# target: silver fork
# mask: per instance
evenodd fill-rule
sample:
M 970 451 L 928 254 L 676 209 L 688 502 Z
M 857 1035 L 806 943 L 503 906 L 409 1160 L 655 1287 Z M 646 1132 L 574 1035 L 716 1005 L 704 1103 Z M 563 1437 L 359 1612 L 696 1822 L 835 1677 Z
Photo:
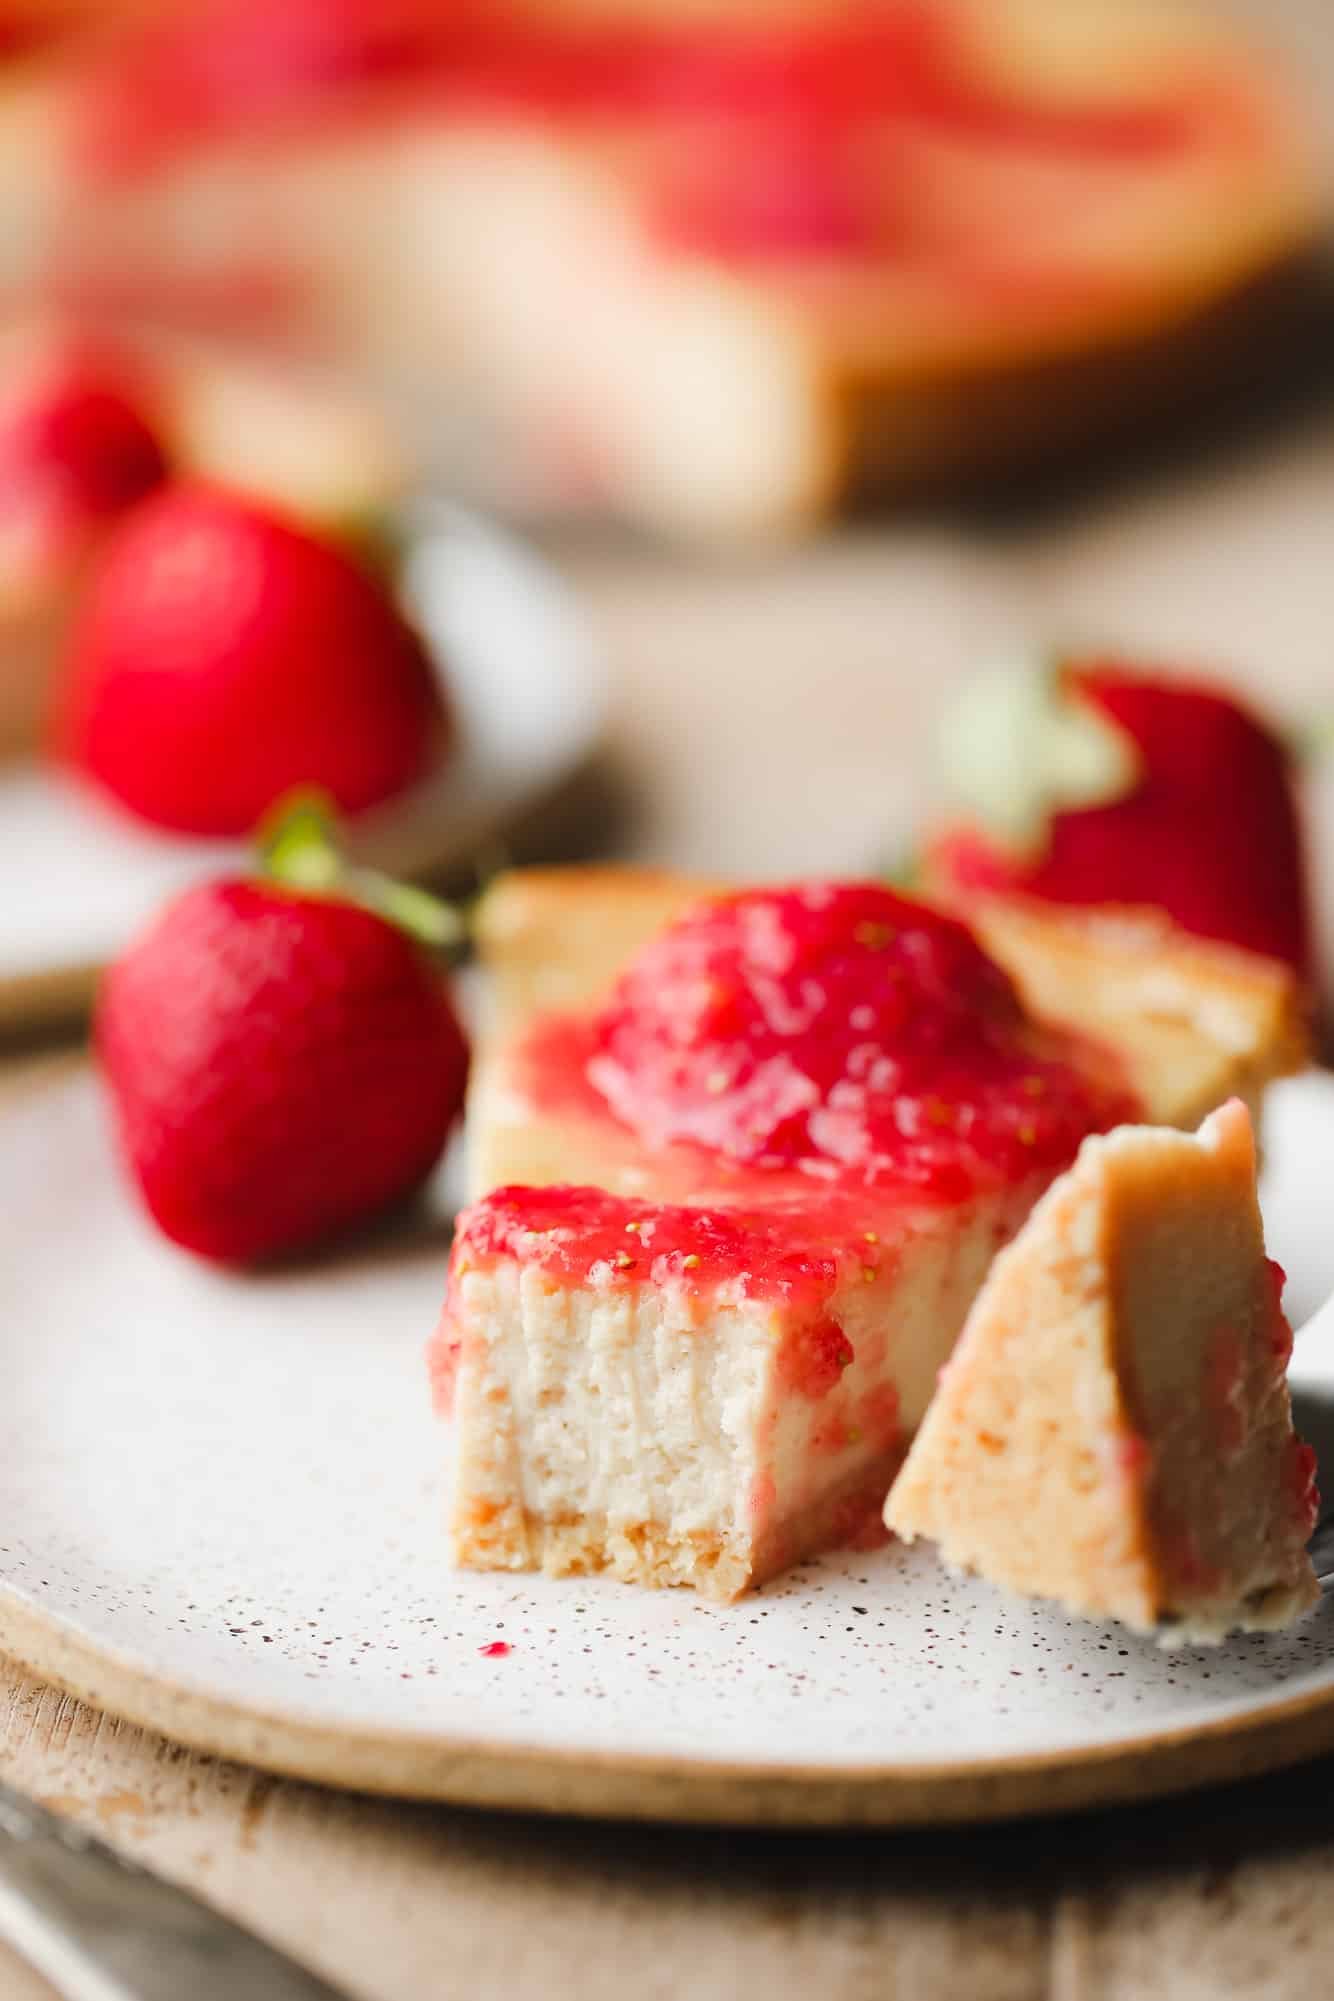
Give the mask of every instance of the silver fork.
M 338 1991 L 184 1891 L 122 1857 L 94 1837 L 0 1784 L 0 1932 L 70 2001 L 242 2001 L 339 2001 Z

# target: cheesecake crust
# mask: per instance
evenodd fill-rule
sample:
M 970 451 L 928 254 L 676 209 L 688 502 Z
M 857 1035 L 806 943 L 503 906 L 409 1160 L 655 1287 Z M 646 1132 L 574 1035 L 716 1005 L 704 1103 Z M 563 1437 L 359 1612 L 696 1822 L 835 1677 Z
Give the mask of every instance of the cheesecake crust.
M 882 1497 L 903 1460 L 901 1444 L 848 1477 L 803 1511 L 799 1519 L 755 1537 L 740 1527 L 731 1532 L 682 1529 L 655 1519 L 613 1524 L 590 1516 L 546 1517 L 526 1509 L 515 1499 L 499 1506 L 479 1501 L 456 1513 L 450 1530 L 454 1560 L 461 1569 L 539 1571 L 554 1577 L 608 1574 L 623 1582 L 654 1588 L 688 1587 L 715 1602 L 731 1602 L 807 1557 L 860 1533 L 873 1543 L 884 1539 L 876 1534 Z

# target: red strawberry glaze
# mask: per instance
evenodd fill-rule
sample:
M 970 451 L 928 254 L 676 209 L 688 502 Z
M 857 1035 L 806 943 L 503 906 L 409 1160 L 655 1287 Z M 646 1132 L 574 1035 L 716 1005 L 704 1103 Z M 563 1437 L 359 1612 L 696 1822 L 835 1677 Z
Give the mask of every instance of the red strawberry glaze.
M 1320 1510 L 1320 1494 L 1317 1482 L 1317 1455 L 1312 1447 L 1295 1435 L 1289 1441 L 1286 1479 L 1300 1535 L 1304 1541 L 1313 1533 Z M 1283 1310 L 1282 1299 L 1286 1276 L 1282 1266 L 1272 1259 L 1265 1259 L 1268 1286 L 1267 1323 L 1268 1344 L 1281 1375 L 1285 1373 L 1293 1349 L 1293 1337 L 1290 1323 Z
M 854 1350 L 837 1321 L 825 1315 L 809 1325 L 799 1329 L 785 1341 L 778 1360 L 777 1378 L 780 1388 L 813 1401 L 824 1397 L 840 1380 L 844 1369 L 854 1360 Z
M 932 0 L 886 0 L 805 22 L 693 21 L 586 25 L 541 21 L 483 0 L 438 9 L 419 0 L 300 0 L 277 10 L 266 0 L 216 3 L 159 23 L 129 43 L 94 82 L 85 109 L 81 150 L 97 172 L 132 173 L 212 138 L 301 130 L 335 117 L 382 115 L 387 94 L 397 107 L 536 116 L 564 124 L 631 120 L 764 131 L 774 157 L 874 124 L 940 131 L 994 147 L 1136 162 L 1176 156 L 1216 128 L 1235 142 L 1245 123 L 1205 78 L 1179 77 L 1136 102 L 1114 105 L 1027 96 L 984 73 L 949 5 Z M 860 174 L 846 157 L 837 164 L 840 235 Z M 790 211 L 794 232 L 784 248 L 828 247 L 821 228 L 811 244 L 811 212 Z M 755 205 L 760 250 L 775 248 L 777 206 Z M 737 225 L 724 178 L 709 228 Z
M 878 1479 L 871 1486 L 846 1498 L 831 1525 L 830 1537 L 831 1547 L 860 1552 L 870 1552 L 885 1546 L 893 1539 L 883 1520 L 884 1498 L 882 1491 L 883 1481 Z
M 1314 1529 L 1320 1510 L 1320 1496 L 1317 1484 L 1317 1458 L 1313 1447 L 1298 1438 L 1291 1439 L 1288 1467 L 1288 1484 L 1300 1533 L 1303 1539 L 1308 1539 Z
M 1282 1266 L 1272 1259 L 1265 1259 L 1267 1286 L 1266 1313 L 1266 1332 L 1271 1352 L 1281 1370 L 1286 1370 L 1294 1345 L 1291 1325 L 1283 1309 L 1282 1298 L 1286 1282 L 1286 1274 Z
M 839 1232 L 839 1203 L 817 1196 L 808 1209 L 791 1203 L 755 1210 L 679 1206 L 623 1198 L 595 1188 L 560 1186 L 500 1188 L 459 1215 L 450 1276 L 455 1284 L 472 1267 L 503 1258 L 537 1268 L 563 1286 L 678 1285 L 691 1292 L 710 1293 L 727 1284 L 736 1298 L 781 1302 L 811 1309 L 810 1349 L 787 1364 L 794 1386 L 819 1395 L 852 1356 L 839 1329 L 818 1310 L 834 1291 L 843 1271 L 881 1256 L 846 1214 Z
M 786 1169 L 905 1190 L 945 1204 L 1065 1166 L 1086 1134 L 1134 1116 L 1137 1107 L 1107 1058 L 1027 1018 L 1010 981 L 960 923 L 875 885 L 815 883 L 784 890 L 750 892 L 700 905 L 649 943 L 623 977 L 597 1024 L 587 1075 L 617 1117 L 651 1148 L 684 1141 L 761 1171 Z

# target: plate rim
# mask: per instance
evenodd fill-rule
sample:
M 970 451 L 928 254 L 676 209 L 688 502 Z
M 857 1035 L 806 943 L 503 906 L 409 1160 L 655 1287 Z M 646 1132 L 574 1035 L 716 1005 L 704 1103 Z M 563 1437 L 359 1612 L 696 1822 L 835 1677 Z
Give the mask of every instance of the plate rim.
M 307 1782 L 403 1799 L 581 1817 L 760 1827 L 889 1828 L 1041 1816 L 1162 1797 L 1212 1783 L 1256 1777 L 1334 1749 L 1334 1675 L 1325 1685 L 1202 1723 L 1151 1731 L 1110 1743 L 948 1763 L 797 1766 L 773 1761 L 737 1763 L 667 1754 L 519 1744 L 419 1730 L 388 1731 L 334 1723 L 291 1709 L 264 1709 L 153 1671 L 33 1603 L 0 1578 L 0 1646 L 19 1667 L 76 1698 L 194 1750 Z

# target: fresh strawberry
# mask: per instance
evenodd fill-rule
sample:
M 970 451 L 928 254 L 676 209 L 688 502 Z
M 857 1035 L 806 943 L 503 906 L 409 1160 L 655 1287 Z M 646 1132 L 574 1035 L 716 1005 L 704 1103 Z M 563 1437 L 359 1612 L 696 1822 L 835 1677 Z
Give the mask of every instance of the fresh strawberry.
M 21 583 L 28 574 L 81 553 L 92 534 L 160 483 L 168 468 L 139 383 L 110 355 L 72 347 L 46 353 L 26 366 L 19 364 L 0 402 L 0 565 L 9 580 Z
M 420 931 L 423 911 L 450 914 L 420 894 L 362 874 L 340 880 L 319 837 L 301 824 L 279 842 L 279 872 L 296 880 L 228 879 L 193 888 L 171 902 L 102 982 L 95 1041 L 115 1110 L 123 1155 L 152 1216 L 169 1239 L 212 1261 L 247 1264 L 304 1248 L 361 1222 L 417 1189 L 435 1165 L 461 1106 L 468 1052 L 440 968 L 401 923 L 349 895 L 386 907 Z M 332 885 L 316 893 L 298 886 L 306 880 Z
M 1018 892 L 1064 903 L 1159 906 L 1189 932 L 1276 957 L 1309 974 L 1311 949 L 1306 871 L 1289 751 L 1277 733 L 1235 698 L 1200 682 L 1162 678 L 1114 660 L 1093 658 L 1044 667 L 1029 663 L 979 682 L 956 712 L 944 736 L 954 789 L 971 814 L 935 834 L 923 855 L 927 884 L 954 894 L 980 890 Z
M 346 812 L 367 808 L 400 791 L 422 773 L 443 743 L 441 699 L 423 646 L 378 581 L 349 554 L 252 501 L 206 486 L 182 482 L 152 497 L 120 523 L 102 554 L 74 630 L 57 736 L 59 752 L 133 812 L 160 826 L 203 835 L 246 834 L 280 795 L 297 785 L 318 785 Z

